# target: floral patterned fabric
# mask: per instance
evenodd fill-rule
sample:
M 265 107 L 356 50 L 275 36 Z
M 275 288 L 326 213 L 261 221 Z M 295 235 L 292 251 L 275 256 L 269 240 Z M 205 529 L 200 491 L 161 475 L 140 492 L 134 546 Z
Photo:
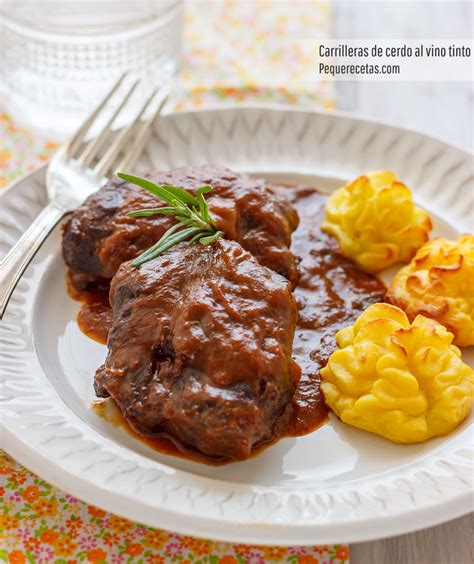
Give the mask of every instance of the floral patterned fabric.
M 288 562 L 294 564 L 323 564 L 348 562 L 349 554 L 347 546 L 268 547 L 221 543 L 184 536 L 147 527 L 124 519 L 82 502 L 67 494 L 56 489 L 27 470 L 7 455 L 0 452 L 0 540 L 0 562 L 15 564 L 33 563 L 42 564 L 76 564 L 80 562 L 120 564 L 158 564 L 168 562 L 178 562 L 184 564 L 258 564 L 266 562 Z
M 84 503 L 46 483 L 0 450 L 0 561 L 12 564 L 74 564 L 79 563 L 134 564 L 178 562 L 185 564 L 258 564 L 268 562 L 288 562 L 294 564 L 340 564 L 349 562 L 348 546 L 265 547 L 222 543 L 194 538 L 151 528 L 124 519 Z M 329 33 L 330 15 L 328 4 L 314 0 L 303 2 L 277 2 L 260 0 L 251 2 L 209 2 L 210 9 L 203 10 L 199 3 L 187 5 L 185 17 L 184 64 L 176 101 L 176 110 L 220 104 L 232 104 L 245 101 L 318 105 L 329 109 L 333 107 L 332 84 L 321 84 L 311 90 L 296 89 L 289 86 L 301 76 L 310 61 L 297 45 L 283 42 L 282 38 L 303 36 L 306 30 L 325 38 Z M 46 163 L 57 147 L 55 140 L 44 139 L 40 133 L 17 127 L 9 115 L 0 111 L 0 189 L 19 177 Z M 276 69 L 288 69 L 283 77 Z
M 47 162 L 54 152 L 58 145 L 53 141 L 43 139 L 39 136 L 34 135 L 31 131 L 21 128 L 16 127 L 11 117 L 5 113 L 0 113 L 0 189 L 6 186 L 21 175 L 32 172 Z

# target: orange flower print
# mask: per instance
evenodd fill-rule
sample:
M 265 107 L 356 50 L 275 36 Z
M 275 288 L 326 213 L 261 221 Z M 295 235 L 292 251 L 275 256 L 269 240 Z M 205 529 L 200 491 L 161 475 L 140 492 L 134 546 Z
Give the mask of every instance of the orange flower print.
M 349 552 L 348 548 L 343 546 L 344 547 L 339 547 L 335 554 L 335 558 L 336 558 L 343 561 L 348 559 L 349 557 Z
M 202 556 L 210 554 L 212 543 L 209 541 L 192 537 L 184 537 L 183 540 L 184 543 L 187 548 L 198 556 Z
M 0 496 L 3 497 L 5 493 L 5 489 L 4 487 L 0 487 Z
M 67 519 L 65 523 L 66 527 L 73 530 L 79 528 L 84 524 L 83 520 L 80 516 L 74 515 L 70 515 L 72 516 L 68 519 Z
M 36 514 L 41 517 L 52 517 L 56 515 L 58 506 L 58 503 L 44 498 L 40 498 L 32 507 Z
M 80 533 L 80 529 L 76 527 L 73 527 L 68 530 L 68 536 L 72 539 L 74 539 L 78 537 Z
M 22 496 L 28 503 L 33 503 L 38 499 L 39 495 L 39 488 L 35 485 L 31 485 L 26 488 L 23 493 Z
M 131 556 L 138 556 L 142 553 L 144 549 L 143 548 L 140 544 L 136 543 L 131 543 L 126 547 L 125 552 L 127 554 Z
M 7 475 L 12 473 L 13 472 L 13 468 L 9 465 L 5 464 L 0 464 L 0 475 Z
M 165 564 L 165 558 L 160 555 L 155 553 L 148 556 L 146 560 L 147 564 Z M 182 561 L 181 564 L 183 564 Z
M 16 485 L 20 485 L 26 482 L 26 475 L 19 472 L 13 472 L 10 477 L 11 481 L 15 483 Z
M 40 548 L 41 544 L 39 539 L 35 537 L 30 537 L 25 540 L 24 544 L 25 548 L 31 552 L 37 551 Z
M 24 564 L 26 561 L 23 551 L 19 550 L 15 550 L 11 552 L 10 553 L 8 559 L 9 564 Z
M 51 141 L 47 141 L 45 144 L 45 149 L 49 150 L 53 150 L 57 148 L 58 146 L 59 145 L 55 142 Z
M 319 562 L 319 560 L 313 556 L 311 555 L 300 555 L 297 561 L 298 563 L 299 564 L 318 564 Z
M 255 550 L 255 547 L 251 545 L 235 544 L 233 546 L 234 553 L 245 558 L 247 556 Z
M 0 167 L 5 167 L 12 158 L 12 154 L 10 150 L 8 149 L 4 149 L 0 150 Z
M 68 556 L 72 556 L 77 549 L 78 544 L 66 536 L 61 536 L 54 544 L 54 550 L 57 555 Z
M 273 561 L 281 561 L 287 553 L 287 549 L 284 547 L 264 546 L 266 547 L 262 547 L 266 560 Z
M 96 548 L 92 550 L 90 550 L 87 554 L 87 560 L 92 563 L 97 564 L 101 562 L 106 562 L 107 553 L 102 549 L 100 548 Z
M 105 511 L 94 506 L 88 506 L 88 513 L 94 517 L 101 518 L 105 517 L 106 513 Z
M 225 555 L 219 559 L 219 564 L 237 564 L 238 561 L 233 556 Z
M 136 535 L 135 529 L 133 528 L 132 528 L 121 535 L 121 541 L 124 542 L 126 541 L 131 542 L 135 539 Z
M 128 521 L 127 520 L 117 516 L 113 515 L 110 519 L 109 524 L 109 528 L 117 532 L 124 532 L 128 530 L 133 527 L 133 524 Z
M 115 533 L 106 533 L 103 540 L 106 546 L 111 547 L 116 545 L 119 543 L 120 539 L 119 535 Z
M 145 546 L 156 550 L 160 550 L 169 539 L 169 535 L 162 531 L 158 530 L 151 530 L 146 533 L 144 541 Z
M 40 534 L 40 539 L 43 543 L 52 545 L 56 542 L 59 536 L 59 535 L 56 531 L 49 529 L 44 531 Z
M 6 530 L 13 530 L 17 528 L 19 524 L 19 522 L 17 518 L 7 514 L 3 514 L 5 515 L 0 515 L 0 528 L 2 528 Z

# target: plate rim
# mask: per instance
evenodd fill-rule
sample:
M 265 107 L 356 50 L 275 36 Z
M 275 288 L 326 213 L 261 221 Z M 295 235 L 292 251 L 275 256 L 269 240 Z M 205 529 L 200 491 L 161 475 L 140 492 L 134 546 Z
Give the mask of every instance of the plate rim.
M 441 135 L 435 135 L 413 127 L 405 126 L 401 126 L 393 121 L 374 118 L 361 112 L 353 112 L 335 109 L 314 108 L 310 106 L 301 106 L 292 104 L 278 103 L 255 102 L 238 104 L 234 103 L 224 104 L 213 103 L 200 108 L 178 110 L 167 113 L 163 113 L 162 116 L 196 114 L 225 111 L 244 110 L 268 110 L 301 113 L 305 113 L 351 119 L 355 121 L 364 122 L 376 125 L 388 127 L 402 131 L 418 134 L 466 154 L 466 156 L 472 156 L 469 152 L 468 148 L 459 144 L 453 142 Z M 0 191 L 0 201 L 7 192 L 36 173 L 47 170 L 48 163 L 45 163 L 33 171 L 25 173 L 16 178 Z M 121 128 L 112 131 L 119 132 Z
M 396 520 L 398 515 L 391 515 L 371 517 L 365 522 L 360 519 L 357 523 L 349 520 L 344 526 L 344 532 L 330 532 L 334 527 L 333 523 L 301 524 L 290 528 L 288 537 L 287 532 L 283 527 L 276 524 L 257 524 L 251 521 L 246 525 L 236 525 L 230 542 L 253 542 L 260 544 L 279 545 L 305 544 L 317 542 L 358 542 L 405 533 L 435 525 L 468 513 L 472 510 L 472 493 L 460 493 L 448 500 L 443 500 L 444 510 L 438 513 L 430 508 L 422 507 L 410 508 L 410 519 L 404 514 L 405 519 L 397 527 L 392 525 L 389 534 L 381 526 L 378 532 L 370 531 L 365 533 L 359 529 L 376 520 L 382 522 Z M 244 105 L 219 106 L 176 112 L 166 116 L 208 114 L 232 111 L 244 112 L 249 110 L 272 111 L 323 115 L 330 118 L 345 119 L 361 123 L 366 122 L 378 126 L 387 127 L 405 133 L 414 133 L 459 151 L 469 158 L 470 154 L 463 149 L 445 141 L 419 131 L 343 112 L 333 111 L 323 111 L 307 108 L 276 104 L 248 104 Z M 43 455 L 32 448 L 21 438 L 16 435 L 0 420 L 5 437 L 6 450 L 27 467 L 28 451 L 32 459 Z M 99 484 L 95 484 L 80 477 L 86 484 L 76 489 L 74 482 L 78 477 L 68 470 L 59 466 L 62 472 L 72 479 L 66 490 L 90 503 L 101 506 L 100 491 L 96 495 L 85 492 L 86 486 L 101 489 Z M 33 172 L 25 174 L 7 187 L 0 195 L 0 201 L 12 190 L 32 177 L 43 175 L 47 164 Z M 48 468 L 48 464 L 40 474 L 49 482 L 65 490 L 60 474 L 55 473 L 53 464 Z M 195 531 L 196 527 L 195 517 L 187 515 L 186 519 L 194 522 L 181 529 L 175 525 L 172 529 L 184 534 L 205 535 Z M 229 541 L 229 534 L 219 529 L 212 533 L 213 539 Z M 118 506 L 113 512 L 128 518 L 139 519 L 122 512 Z M 419 514 L 427 511 L 429 515 L 419 522 Z M 249 541 L 255 529 L 259 529 L 258 536 Z M 300 541 L 296 538 L 295 531 L 302 535 Z M 223 529 L 234 526 L 226 522 Z M 321 533 L 315 536 L 315 527 Z M 319 536 L 326 528 L 330 531 L 324 531 L 324 537 Z M 161 507 L 160 511 L 169 512 Z M 181 512 L 178 517 L 183 519 Z M 436 504 L 437 509 L 442 504 Z M 279 538 L 274 537 L 275 532 Z
M 235 524 L 232 539 L 220 529 L 215 529 L 210 536 L 208 532 L 188 532 L 196 529 L 195 517 L 175 513 L 174 519 L 186 521 L 169 529 L 179 534 L 190 535 L 219 542 L 224 542 L 261 545 L 266 546 L 302 546 L 312 544 L 342 544 L 366 542 L 407 534 L 445 523 L 468 514 L 472 511 L 474 500 L 473 495 L 458 494 L 458 495 L 437 505 L 438 512 L 432 511 L 429 519 L 419 520 L 420 514 L 425 514 L 426 508 L 413 508 L 396 527 L 391 527 L 389 534 L 381 529 L 374 534 L 368 526 L 373 523 L 373 518 L 350 523 L 343 535 L 333 531 L 334 527 L 332 523 L 315 525 L 321 530 L 315 537 L 314 525 L 306 525 L 299 528 L 297 536 L 286 537 L 285 525 L 252 524 L 248 525 Z M 107 507 L 97 502 L 98 496 L 94 493 L 89 494 L 83 486 L 67 486 L 69 493 L 85 503 L 93 505 L 126 519 L 140 523 L 140 518 L 134 509 L 134 517 L 124 512 L 121 500 L 109 499 Z M 15 435 L 5 428 L 7 435 L 5 451 L 28 469 L 26 461 L 28 454 Z M 46 464 L 41 472 L 34 470 L 40 477 L 58 489 L 66 491 L 66 482 Z M 376 518 L 381 522 L 394 520 L 394 516 L 389 515 Z M 76 476 L 63 469 L 63 473 L 68 474 L 73 480 L 78 481 Z M 35 458 L 43 458 L 39 453 L 33 451 Z M 218 521 L 214 520 L 213 525 L 218 526 Z M 259 529 L 259 533 L 255 535 L 255 529 Z M 89 482 L 83 481 L 87 487 Z M 277 539 L 273 534 L 279 534 Z M 163 527 L 151 526 L 167 529 Z

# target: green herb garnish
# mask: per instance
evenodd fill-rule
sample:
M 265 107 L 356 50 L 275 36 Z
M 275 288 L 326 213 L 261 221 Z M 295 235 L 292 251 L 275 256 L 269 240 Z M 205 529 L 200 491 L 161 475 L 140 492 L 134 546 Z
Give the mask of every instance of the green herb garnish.
M 213 187 L 206 185 L 197 189 L 193 195 L 178 187 L 167 185 L 158 185 L 146 179 L 118 172 L 117 176 L 126 181 L 141 187 L 165 202 L 169 206 L 157 208 L 136 210 L 128 213 L 129 217 L 145 217 L 160 214 L 174 216 L 178 223 L 174 225 L 164 233 L 160 240 L 134 260 L 130 266 L 135 268 L 162 254 L 180 242 L 188 240 L 192 243 L 198 242 L 204 246 L 212 243 L 225 234 L 218 230 L 211 216 L 204 195 L 211 191 Z

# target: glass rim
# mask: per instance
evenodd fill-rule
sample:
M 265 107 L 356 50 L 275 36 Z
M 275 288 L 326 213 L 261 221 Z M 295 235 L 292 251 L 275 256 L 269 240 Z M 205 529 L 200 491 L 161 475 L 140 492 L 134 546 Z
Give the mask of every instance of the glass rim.
M 96 32 L 88 32 L 85 28 L 74 33 L 71 28 L 66 28 L 66 26 L 61 26 L 47 30 L 40 27 L 35 27 L 33 23 L 30 25 L 26 22 L 20 19 L 15 18 L 5 13 L 4 8 L 0 8 L 0 25 L 15 32 L 20 35 L 39 40 L 52 43 L 83 43 L 85 38 L 92 43 L 101 43 L 110 38 L 131 39 L 145 35 L 152 32 L 158 27 L 165 25 L 182 11 L 183 0 L 170 0 L 170 3 L 165 12 L 153 18 L 138 20 L 138 24 L 129 29 L 115 29 L 111 28 Z

